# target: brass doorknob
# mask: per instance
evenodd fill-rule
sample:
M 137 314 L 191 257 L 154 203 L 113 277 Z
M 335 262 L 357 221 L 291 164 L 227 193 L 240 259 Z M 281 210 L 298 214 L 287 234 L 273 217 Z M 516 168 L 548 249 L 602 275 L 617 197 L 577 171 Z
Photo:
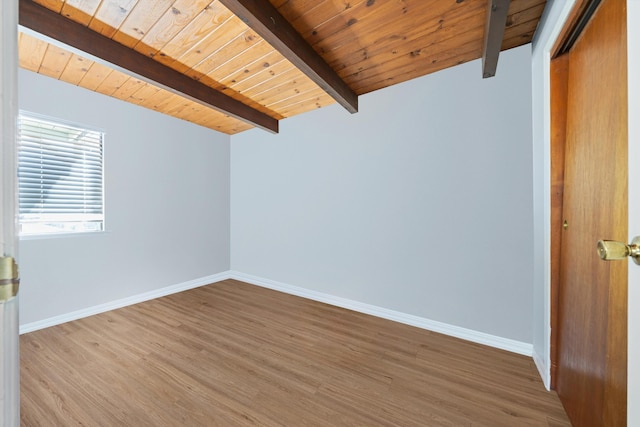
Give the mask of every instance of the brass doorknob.
M 600 240 L 597 244 L 597 249 L 599 257 L 603 260 L 619 260 L 624 259 L 628 256 L 632 257 L 635 263 L 640 265 L 640 236 L 636 236 L 631 243 L 628 245 L 622 242 L 607 240 Z

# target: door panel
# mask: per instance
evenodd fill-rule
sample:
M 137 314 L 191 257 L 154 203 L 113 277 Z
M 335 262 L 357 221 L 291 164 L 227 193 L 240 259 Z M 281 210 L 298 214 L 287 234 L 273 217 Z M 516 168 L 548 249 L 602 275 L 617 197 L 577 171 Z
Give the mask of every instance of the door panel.
M 605 262 L 600 260 L 595 250 L 598 239 L 627 241 L 627 211 L 627 107 L 626 0 L 604 0 L 569 53 L 563 210 L 563 217 L 569 226 L 562 234 L 558 307 L 558 363 L 556 389 L 574 425 L 586 426 L 591 425 L 626 426 L 626 398 L 627 304 L 627 261 Z
M 629 263 L 628 326 L 628 343 L 627 408 L 627 422 L 629 426 L 640 426 L 640 267 L 633 263 Z M 628 98 L 629 104 L 628 117 L 640 118 L 640 78 L 640 48 L 640 0 L 627 0 L 627 27 L 628 77 Z M 629 238 L 640 235 L 640 167 L 640 120 L 629 120 L 629 207 Z
M 17 250 L 16 229 L 16 154 L 16 141 L 15 134 L 17 110 L 17 69 L 18 65 L 17 46 L 18 0 L 3 0 L 0 4 L 0 172 L 0 257 L 16 257 Z M 0 426 L 18 426 L 20 422 L 19 415 L 19 374 L 18 297 L 10 298 L 10 292 L 0 294 Z M 4 290 L 14 289 L 12 284 L 7 284 L 6 279 L 13 279 L 13 272 L 9 267 L 0 277 L 3 281 L 0 285 Z
M 556 390 L 558 351 L 557 347 L 558 323 L 558 296 L 559 288 L 561 244 L 563 231 L 563 211 L 562 207 L 564 187 L 564 173 L 566 134 L 567 88 L 569 64 L 569 55 L 563 55 L 551 62 L 550 70 L 551 82 L 551 101 L 550 105 L 551 123 L 551 138 L 553 142 L 550 152 L 550 161 L 551 171 L 550 182 L 551 186 L 550 237 L 550 254 L 552 262 L 550 264 L 551 294 L 550 299 L 550 321 L 551 329 L 550 352 L 550 360 L 551 388 Z

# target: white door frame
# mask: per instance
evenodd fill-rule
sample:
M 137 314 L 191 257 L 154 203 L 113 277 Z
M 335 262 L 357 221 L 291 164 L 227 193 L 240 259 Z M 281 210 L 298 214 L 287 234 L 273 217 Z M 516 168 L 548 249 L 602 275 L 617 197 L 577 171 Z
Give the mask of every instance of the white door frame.
M 550 219 L 551 215 L 550 172 L 551 157 L 550 114 L 550 75 L 551 51 L 576 1 L 570 0 L 564 2 L 560 1 L 548 2 L 533 41 L 532 58 L 532 89 L 533 173 L 534 239 L 533 243 L 534 261 L 534 275 L 533 280 L 534 294 L 533 357 L 546 388 L 550 388 L 551 307 L 550 265 L 551 255 L 550 244 L 551 228 Z
M 0 257 L 17 258 L 16 183 L 16 119 L 18 110 L 17 95 L 18 43 L 18 0 L 1 0 L 0 6 L 0 169 Z M 19 333 L 18 296 L 12 297 L 10 293 L 0 298 L 0 387 L 0 422 L 3 427 L 20 426 L 19 350 Z M 13 268 L 6 268 L 7 263 L 3 263 L 4 268 L 0 284 L 3 290 L 13 287 Z

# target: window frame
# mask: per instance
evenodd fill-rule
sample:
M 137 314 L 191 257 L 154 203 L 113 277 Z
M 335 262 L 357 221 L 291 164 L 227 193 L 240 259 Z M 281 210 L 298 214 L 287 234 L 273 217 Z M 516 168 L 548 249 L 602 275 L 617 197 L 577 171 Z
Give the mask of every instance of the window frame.
M 94 235 L 106 232 L 105 193 L 105 149 L 106 133 L 104 129 L 98 127 L 20 109 L 18 113 L 16 143 L 17 141 L 17 163 L 18 175 L 16 179 L 18 190 L 17 198 L 18 214 L 17 218 L 18 226 L 18 238 L 27 240 L 32 239 Z M 99 133 L 99 141 L 100 177 L 100 214 L 79 214 L 69 213 L 60 215 L 67 215 L 69 221 L 55 219 L 29 222 L 33 224 L 39 224 L 45 227 L 49 224 L 51 226 L 62 226 L 60 230 L 43 231 L 39 230 L 24 231 L 23 213 L 21 209 L 20 196 L 21 179 L 20 174 L 20 169 L 23 165 L 20 160 L 22 152 L 22 132 L 23 118 L 29 120 L 57 126 L 95 133 Z M 85 229 L 85 225 L 93 222 L 100 225 L 95 229 Z M 97 219 L 87 219 L 85 215 L 95 215 Z M 78 219 L 74 221 L 70 218 L 74 216 Z M 70 161 L 68 165 L 74 165 Z

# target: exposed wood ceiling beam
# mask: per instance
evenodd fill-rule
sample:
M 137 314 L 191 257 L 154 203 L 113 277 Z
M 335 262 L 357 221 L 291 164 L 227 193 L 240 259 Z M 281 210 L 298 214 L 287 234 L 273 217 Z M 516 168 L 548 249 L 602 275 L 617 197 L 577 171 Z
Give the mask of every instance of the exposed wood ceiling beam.
M 488 4 L 482 58 L 483 78 L 486 78 L 495 76 L 499 54 L 501 49 L 507 18 L 510 0 L 488 0 Z
M 124 46 L 86 27 L 68 19 L 30 0 L 19 0 L 19 24 L 38 33 L 51 38 L 109 63 L 129 74 L 157 84 L 170 91 L 228 115 L 274 133 L 278 132 L 278 120 L 241 102 L 192 79 L 146 56 Z
M 338 75 L 277 10 L 268 0 L 219 0 L 223 4 L 285 57 L 352 114 L 358 111 L 358 97 Z

